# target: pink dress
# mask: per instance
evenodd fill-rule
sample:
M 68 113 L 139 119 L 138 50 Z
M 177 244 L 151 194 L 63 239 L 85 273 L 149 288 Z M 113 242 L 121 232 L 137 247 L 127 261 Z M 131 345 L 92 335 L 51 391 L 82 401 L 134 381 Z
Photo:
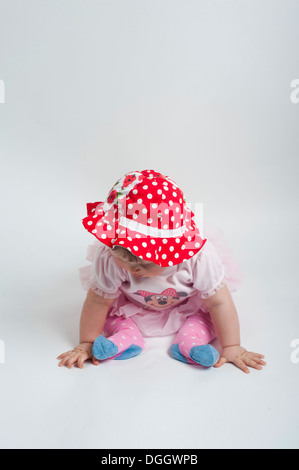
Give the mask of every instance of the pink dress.
M 96 293 L 107 298 L 115 299 L 108 312 L 108 317 L 117 316 L 129 317 L 133 318 L 143 336 L 147 337 L 172 335 L 177 332 L 188 317 L 201 311 L 207 312 L 204 299 L 214 295 L 226 284 L 230 292 L 234 292 L 239 286 L 241 279 L 240 269 L 233 257 L 221 231 L 217 229 L 210 229 L 210 233 L 205 233 L 207 241 L 202 249 L 190 259 L 177 265 L 166 267 L 160 276 L 145 278 L 136 278 L 127 271 L 119 267 L 106 245 L 97 241 L 88 247 L 87 260 L 92 261 L 90 265 L 79 268 L 82 287 L 86 290 L 90 288 Z

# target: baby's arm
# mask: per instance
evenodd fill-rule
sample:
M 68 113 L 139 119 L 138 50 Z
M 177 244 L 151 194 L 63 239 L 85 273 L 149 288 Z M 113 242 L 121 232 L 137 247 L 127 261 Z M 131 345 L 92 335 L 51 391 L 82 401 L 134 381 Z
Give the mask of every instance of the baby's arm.
M 98 295 L 90 289 L 89 290 L 83 305 L 80 322 L 80 344 L 73 350 L 60 355 L 57 359 L 62 361 L 57 365 L 62 366 L 66 365 L 70 369 L 76 362 L 79 368 L 83 368 L 83 363 L 88 359 L 92 358 L 92 362 L 96 365 L 99 363 L 92 355 L 92 345 L 96 338 L 102 333 L 109 308 L 112 303 L 113 303 L 114 299 L 108 299 Z
M 256 353 L 250 352 L 240 346 L 240 331 L 238 315 L 228 288 L 225 286 L 214 295 L 204 301 L 208 309 L 220 343 L 222 348 L 222 355 L 214 367 L 219 367 L 228 362 L 232 362 L 246 373 L 249 373 L 248 366 L 258 369 L 262 369 L 261 365 L 267 365 L 263 360 L 264 356 Z

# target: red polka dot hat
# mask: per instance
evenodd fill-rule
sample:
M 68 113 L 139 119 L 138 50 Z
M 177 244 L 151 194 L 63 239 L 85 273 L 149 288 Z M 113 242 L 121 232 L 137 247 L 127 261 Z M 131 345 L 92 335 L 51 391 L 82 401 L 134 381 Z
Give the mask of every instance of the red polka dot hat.
M 87 215 L 82 221 L 84 227 L 100 241 L 109 247 L 122 246 L 138 257 L 164 267 L 176 265 L 189 259 L 202 249 L 206 239 L 201 239 L 198 229 L 194 221 L 194 214 L 188 207 L 183 193 L 172 179 L 156 171 L 147 169 L 142 171 L 133 171 L 126 174 L 114 184 L 104 202 L 87 203 Z

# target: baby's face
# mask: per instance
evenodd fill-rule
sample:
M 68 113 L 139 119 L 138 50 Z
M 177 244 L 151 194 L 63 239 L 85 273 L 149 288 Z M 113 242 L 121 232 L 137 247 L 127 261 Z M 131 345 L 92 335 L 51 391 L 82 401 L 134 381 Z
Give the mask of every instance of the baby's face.
M 112 253 L 117 263 L 121 268 L 126 270 L 130 272 L 134 277 L 154 277 L 162 273 L 165 269 L 165 267 L 162 267 L 154 263 L 150 263 L 145 266 L 140 264 L 132 263 L 123 260 L 119 258 L 118 258 L 116 254 Z

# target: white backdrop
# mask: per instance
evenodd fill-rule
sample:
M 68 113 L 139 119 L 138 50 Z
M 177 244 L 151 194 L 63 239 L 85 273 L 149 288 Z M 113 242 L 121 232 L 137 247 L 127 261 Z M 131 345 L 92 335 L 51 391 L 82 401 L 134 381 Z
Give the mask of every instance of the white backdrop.
M 5 86 L 4 103 L 0 103 L 1 140 L 1 315 L 0 340 L 6 351 L 0 360 L 0 448 L 237 448 L 298 448 L 299 436 L 298 419 L 299 353 L 291 349 L 291 342 L 299 337 L 298 302 L 298 197 L 299 103 L 291 100 L 292 80 L 299 79 L 298 30 L 299 2 L 294 0 L 100 0 L 0 0 L 0 80 Z M 129 361 L 109 361 L 96 368 L 89 363 L 82 371 L 57 368 L 56 356 L 77 344 L 80 312 L 85 293 L 79 284 L 78 267 L 85 265 L 86 247 L 93 241 L 82 225 L 86 203 L 105 199 L 110 188 L 125 172 L 150 168 L 170 176 L 182 188 L 189 203 L 203 202 L 204 218 L 222 229 L 243 270 L 244 283 L 234 297 L 240 317 L 244 347 L 266 354 L 268 365 L 262 372 L 254 371 L 248 376 L 230 365 L 204 372 L 171 359 L 166 351 L 172 338 L 149 338 L 145 353 Z

